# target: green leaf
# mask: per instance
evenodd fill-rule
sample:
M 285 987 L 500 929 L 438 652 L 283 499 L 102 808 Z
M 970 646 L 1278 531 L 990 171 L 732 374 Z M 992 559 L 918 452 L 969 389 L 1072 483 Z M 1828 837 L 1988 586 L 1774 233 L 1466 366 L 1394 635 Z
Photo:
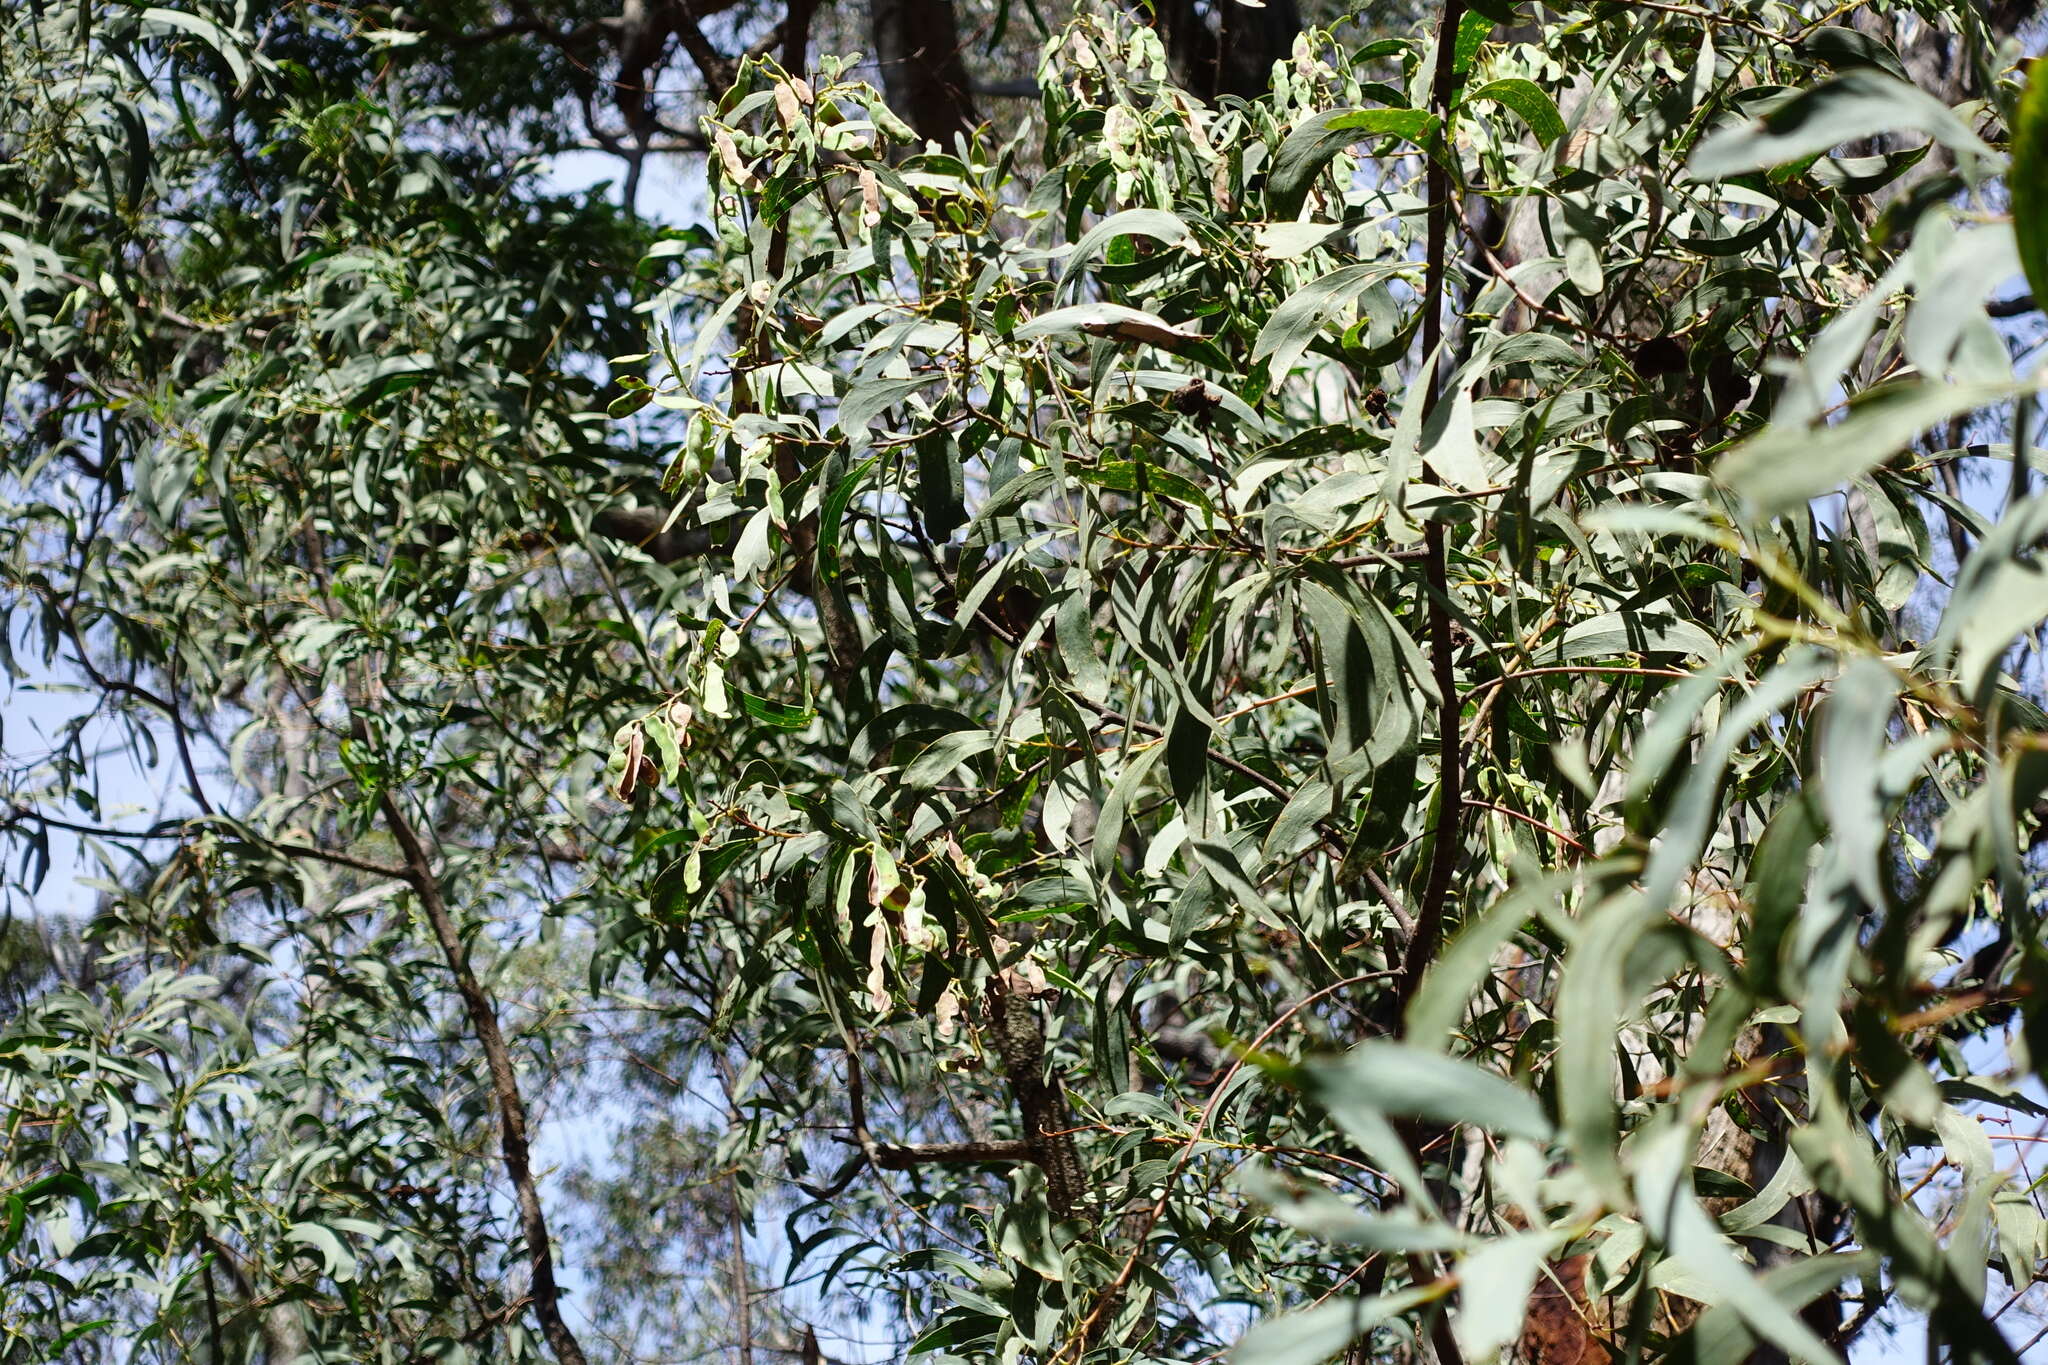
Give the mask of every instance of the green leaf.
M 1673 1259 L 1716 1294 L 1717 1300 L 1734 1308 L 1754 1331 L 1780 1347 L 1795 1360 L 1815 1365 L 1836 1365 L 1836 1355 L 1788 1305 L 1762 1289 L 1691 1191 L 1694 1130 L 1678 1122 L 1665 1121 L 1652 1132 L 1639 1135 L 1635 1143 L 1636 1189 L 1645 1227 L 1664 1244 Z
M 1829 672 L 1829 661 L 1816 650 L 1796 649 L 1787 652 L 1780 663 L 1756 683 L 1750 692 L 1730 708 L 1685 771 L 1664 818 L 1663 826 L 1642 877 L 1646 894 L 1660 909 L 1672 897 L 1699 856 L 1714 824 L 1716 799 L 1730 756 L 1754 730 L 1774 724 L 1776 717 Z
M 1260 254 L 1269 260 L 1291 259 L 1304 254 L 1338 234 L 1349 230 L 1345 223 L 1303 222 L 1280 222 L 1261 226 L 1255 234 L 1255 243 Z
M 1292 369 L 1327 322 L 1349 306 L 1371 285 L 1413 268 L 1412 263 L 1395 260 L 1343 267 L 1297 290 L 1271 314 L 1254 343 L 1252 361 L 1268 360 L 1269 383 L 1278 383 Z
M 1328 758 L 1336 765 L 1362 749 L 1372 767 L 1391 756 L 1374 741 L 1393 737 L 1394 727 L 1388 723 L 1389 714 L 1401 700 L 1404 684 L 1385 621 L 1370 607 L 1321 583 L 1304 583 L 1300 590 L 1301 609 L 1315 629 L 1318 647 L 1316 655 L 1319 709 L 1326 719 Z
M 1802 508 L 1810 499 L 1839 488 L 1879 466 L 1934 425 L 2013 396 L 2016 387 L 2008 383 L 1944 384 L 1906 379 L 1856 396 L 1842 420 L 1819 428 L 1776 423 L 1720 459 L 1713 468 L 1715 480 L 1747 500 L 1760 515 L 1779 515 Z
M 1375 1329 L 1427 1301 L 1432 1291 L 1424 1287 L 1370 1299 L 1337 1298 L 1303 1310 L 1269 1317 L 1251 1328 L 1232 1349 L 1231 1360 L 1237 1365 L 1320 1365 Z
M 1471 69 L 1481 48 L 1494 26 L 1495 20 L 1475 7 L 1461 14 L 1453 52 L 1453 71 L 1461 77 Z
M 1467 105 L 1482 100 L 1498 103 L 1522 119 L 1541 146 L 1547 148 L 1566 131 L 1564 122 L 1550 96 L 1534 83 L 1523 78 L 1508 78 L 1487 83 L 1466 93 L 1462 102 Z
M 139 16 L 145 23 L 165 28 L 180 30 L 198 37 L 228 65 L 238 85 L 247 83 L 251 75 L 251 66 L 240 34 L 233 33 L 202 15 L 158 7 L 148 7 L 141 10 Z
M 1987 699 L 2003 657 L 2021 633 L 2048 616 L 2048 565 L 2034 548 L 2048 533 L 2048 498 L 2036 496 L 2014 508 L 1987 534 L 1965 563 L 1943 615 L 1932 650 L 1937 658 L 1950 657 L 1964 696 L 1979 706 Z
M 1319 778 L 1313 778 L 1297 787 L 1271 825 L 1261 845 L 1261 860 L 1270 863 L 1293 856 L 1315 838 L 1317 821 L 1334 814 L 1334 790 L 1329 783 Z
M 4 1201 L 5 1219 L 0 1225 L 0 1257 L 4 1257 L 19 1241 L 25 1221 L 25 1204 L 19 1195 L 8 1194 Z
M 888 409 L 929 388 L 938 376 L 925 376 L 908 379 L 874 380 L 855 384 L 840 401 L 837 414 L 839 428 L 848 440 L 850 453 L 857 452 L 871 440 L 870 424 Z
M 1178 215 L 1159 209 L 1141 208 L 1124 210 L 1106 217 L 1089 229 L 1074 246 L 1061 268 L 1059 287 L 1061 292 L 1093 260 L 1112 239 L 1123 236 L 1143 236 L 1176 246 L 1195 246 L 1188 225 Z
M 1212 517 L 1215 509 L 1206 494 L 1189 480 L 1148 462 L 1135 460 L 1112 460 L 1095 466 L 1069 465 L 1069 473 L 1079 482 L 1121 492 L 1165 497 L 1200 509 Z
M 1372 1108 L 1391 1116 L 1424 1118 L 1443 1123 L 1469 1123 L 1492 1131 L 1542 1141 L 1551 1135 L 1552 1125 L 1536 1097 L 1507 1079 L 1469 1062 L 1401 1043 L 1370 1041 L 1353 1046 L 1340 1061 L 1309 1063 L 1304 1070 L 1312 1078 L 1316 1094 Z
M 1317 177 L 1341 148 L 1370 137 L 1395 136 L 1424 147 L 1434 138 L 1438 121 L 1435 115 L 1416 109 L 1348 109 L 1316 114 L 1291 130 L 1275 153 L 1267 176 L 1266 193 L 1273 218 L 1287 220 L 1296 219 Z
M 917 443 L 917 485 L 916 506 L 919 519 L 927 534 L 936 542 L 944 542 L 967 520 L 963 463 L 953 443 L 944 432 L 935 431 L 922 436 Z
M 1959 233 L 1950 230 L 1946 218 L 1932 215 L 1917 230 L 1915 241 L 1915 289 L 1903 336 L 1905 355 L 1924 379 L 1942 381 L 1953 379 L 1993 383 L 2008 379 L 2013 371 L 2010 358 L 1983 306 L 1988 295 L 2020 271 L 2014 235 L 2006 224 L 1995 224 Z M 1932 261 L 1922 257 L 1923 247 L 1937 253 Z
M 1851 662 L 1830 689 L 1820 733 L 1821 803 L 1834 835 L 1832 854 L 1848 865 L 1854 884 L 1873 913 L 1888 904 L 1883 882 L 1889 861 L 1888 827 L 1878 769 L 1886 751 L 1890 724 L 1898 695 L 1898 679 L 1884 666 L 1867 658 Z
M 1801 40 L 1800 46 L 1810 55 L 1841 71 L 1859 67 L 1872 67 L 1889 73 L 1901 81 L 1910 79 L 1895 53 L 1879 39 L 1858 29 L 1840 25 L 1823 25 L 1810 30 Z
M 2048 72 L 2030 67 L 2028 82 L 2018 102 L 2011 139 L 2013 161 L 2006 182 L 2020 260 L 2028 283 L 2038 306 L 2048 306 Z
M 1992 1213 L 1998 1246 L 2009 1288 L 2017 1295 L 2032 1281 L 2031 1273 L 2048 1250 L 2048 1223 L 2027 1194 L 2011 1188 L 2001 1188 L 1992 1196 Z
M 1013 334 L 1015 341 L 1028 341 L 1053 336 L 1076 333 L 1108 337 L 1129 342 L 1156 345 L 1169 350 L 1182 350 L 1189 343 L 1201 340 L 1199 332 L 1171 325 L 1155 315 L 1133 308 L 1106 302 L 1092 302 L 1052 310 L 1018 326 Z
M 1476 997 L 1479 984 L 1490 972 L 1496 951 L 1542 907 L 1555 902 L 1577 875 L 1564 870 L 1521 883 L 1468 922 L 1429 968 L 1407 1008 L 1404 1035 L 1411 1045 L 1440 1051 Z
M 1102 805 L 1093 846 L 1093 863 L 1097 877 L 1108 879 L 1117 860 L 1119 846 L 1127 816 L 1152 768 L 1166 753 L 1165 746 L 1153 745 L 1134 753 L 1118 775 Z
M 1632 655 L 1673 655 L 1709 658 L 1719 653 L 1721 646 L 1697 624 L 1681 616 L 1652 610 L 1611 611 L 1575 624 L 1560 637 L 1554 650 L 1557 660 L 1598 659 Z
M 795 731 L 807 728 L 816 717 L 816 713 L 809 703 L 799 706 L 776 701 L 735 688 L 732 692 L 747 715 L 775 729 Z
M 345 1283 L 355 1279 L 357 1264 L 355 1257 L 334 1231 L 318 1223 L 300 1222 L 292 1225 L 285 1232 L 286 1240 L 313 1247 L 321 1253 L 326 1273 L 336 1281 Z
M 934 787 L 968 759 L 989 751 L 996 746 L 996 736 L 984 730 L 971 730 L 944 735 L 930 745 L 903 769 L 901 780 L 905 786 L 915 789 Z
M 1319 1240 L 1379 1251 L 1449 1251 L 1463 1248 L 1470 1239 L 1439 1218 L 1426 1218 L 1404 1208 L 1386 1212 L 1362 1206 L 1315 1185 L 1292 1180 L 1255 1164 L 1241 1169 L 1237 1181 L 1248 1195 L 1267 1204 L 1274 1218 Z M 1375 1136 L 1366 1151 L 1379 1143 Z
M 1453 1334 L 1466 1361 L 1491 1361 L 1518 1338 L 1537 1278 L 1558 1240 L 1548 1231 L 1529 1231 L 1488 1242 L 1458 1260 L 1459 1308 L 1452 1321 Z
M 1096 648 L 1090 613 L 1090 595 L 1085 586 L 1067 592 L 1055 610 L 1055 639 L 1063 661 L 1076 686 L 1084 696 L 1097 702 L 1106 701 L 1111 679 Z
M 840 543 L 845 514 L 852 500 L 861 490 L 863 480 L 880 458 L 871 455 L 833 482 L 820 506 L 815 543 L 816 564 L 821 575 L 826 581 L 835 578 L 840 574 Z M 842 467 L 844 463 L 835 459 L 827 462 L 827 472 L 835 465 Z
M 1776 102 L 1763 115 L 1736 126 L 1719 129 L 1701 142 L 1687 161 L 1688 174 L 1695 180 L 1710 180 L 1773 167 L 1827 151 L 1843 143 L 1896 132 L 1921 132 L 1967 157 L 1993 159 L 1995 155 L 1960 116 L 1932 96 L 1877 69 L 1858 68 L 1814 89 L 1790 95 Z
M 87 1321 L 73 1326 L 62 1332 L 49 1342 L 46 1348 L 50 1353 L 46 1359 L 59 1360 L 65 1358 L 61 1349 L 90 1333 L 114 1325 L 115 1319 L 108 1318 Z

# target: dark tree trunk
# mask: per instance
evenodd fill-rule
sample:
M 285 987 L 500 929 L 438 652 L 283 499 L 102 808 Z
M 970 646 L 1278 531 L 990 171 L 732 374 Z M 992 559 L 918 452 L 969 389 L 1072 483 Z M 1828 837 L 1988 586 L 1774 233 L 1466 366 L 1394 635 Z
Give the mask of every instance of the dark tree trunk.
M 1261 7 L 1251 7 L 1232 0 L 1158 0 L 1153 13 L 1177 79 L 1190 91 L 1212 101 L 1223 94 L 1254 98 L 1269 91 L 1273 63 L 1288 56 L 1302 25 L 1296 0 L 1269 0 Z
M 885 95 L 892 110 L 923 137 L 950 149 L 956 135 L 970 131 L 978 122 L 962 57 L 962 42 L 952 0 L 872 0 L 870 11 L 871 34 Z

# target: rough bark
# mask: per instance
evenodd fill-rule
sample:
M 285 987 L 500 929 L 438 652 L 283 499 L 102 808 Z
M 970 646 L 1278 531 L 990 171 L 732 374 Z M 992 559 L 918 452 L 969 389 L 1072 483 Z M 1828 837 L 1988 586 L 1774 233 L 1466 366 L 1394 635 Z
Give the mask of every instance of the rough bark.
M 1071 1131 L 1072 1126 L 1060 1078 L 1046 1069 L 1044 1026 L 1029 996 L 1012 983 L 997 977 L 987 987 L 987 1005 L 990 1030 L 1000 1063 L 1017 1102 L 1026 1145 L 1045 1174 L 1048 1204 L 1055 1216 L 1064 1219 L 1080 1213 L 1086 1194 L 1086 1178 Z
M 1610 1325 L 1603 1303 L 1593 1300 L 1585 1281 L 1592 1257 L 1582 1254 L 1552 1263 L 1533 1291 L 1515 1358 L 1524 1365 L 1607 1365 L 1611 1358 L 1598 1333 Z

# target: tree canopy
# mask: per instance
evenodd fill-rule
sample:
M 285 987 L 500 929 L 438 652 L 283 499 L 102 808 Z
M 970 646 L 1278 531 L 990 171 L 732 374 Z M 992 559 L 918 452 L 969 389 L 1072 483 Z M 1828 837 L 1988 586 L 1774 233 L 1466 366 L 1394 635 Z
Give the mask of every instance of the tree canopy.
M 1449 3 L 1329 14 L 1296 5 L 832 6 L 131 5 L 37 0 L 0 19 L 0 607 L 8 671 L 0 978 L 0 1351 L 21 1361 L 596 1360 L 1241 1361 L 1835 1361 L 1909 1325 L 1956 1360 L 2019 1361 L 2041 1337 L 2048 1212 L 2036 1187 L 2048 769 L 2037 299 L 2048 295 L 2048 88 L 2025 71 L 2030 5 Z M 649 157 L 696 158 L 702 199 L 662 206 L 640 182 Z M 561 156 L 614 155 L 621 193 L 564 189 Z

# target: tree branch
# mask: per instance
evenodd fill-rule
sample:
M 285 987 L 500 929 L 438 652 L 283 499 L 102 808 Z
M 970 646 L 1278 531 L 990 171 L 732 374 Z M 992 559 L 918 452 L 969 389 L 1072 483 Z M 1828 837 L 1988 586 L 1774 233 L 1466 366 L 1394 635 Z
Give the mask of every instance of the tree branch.
M 835 1177 L 831 1185 L 823 1189 L 804 1186 L 814 1197 L 827 1198 L 843 1190 L 863 1163 L 887 1170 L 905 1170 L 919 1165 L 1005 1163 L 1040 1160 L 1038 1150 L 1027 1140 L 964 1141 L 947 1143 L 887 1144 L 876 1141 L 869 1130 L 865 1111 L 864 1076 L 857 1053 L 849 1042 L 846 1050 L 848 1090 L 853 1141 L 861 1150 Z
M 681 0 L 667 7 L 670 21 L 679 43 L 697 67 L 711 96 L 715 98 L 731 86 L 736 74 L 736 63 L 715 48 L 704 34 L 699 23 L 700 18 L 727 6 L 703 7 L 691 0 Z
M 457 50 L 482 46 L 516 37 L 535 37 L 566 52 L 574 52 L 587 47 L 616 28 L 619 21 L 616 17 L 594 20 L 564 31 L 536 16 L 527 16 L 463 33 L 456 33 L 423 24 L 409 29 L 431 37 L 438 43 Z
M 104 692 L 130 696 L 154 708 L 171 721 L 176 750 L 193 799 L 205 816 L 216 814 L 200 783 L 180 708 L 176 703 L 131 680 L 108 677 L 93 664 L 84 638 L 71 614 L 46 589 L 37 592 L 53 611 L 76 652 L 76 661 L 92 683 Z
M 585 1365 L 585 1354 L 561 1314 L 552 1258 L 552 1243 L 531 1170 L 527 1112 L 518 1087 L 517 1076 L 491 1000 L 474 973 L 465 944 L 444 899 L 431 859 L 394 795 L 388 790 L 379 793 L 380 811 L 406 862 L 402 875 L 418 899 L 439 944 L 472 1027 L 484 1051 L 490 1084 L 499 1110 L 502 1160 L 515 1192 L 522 1234 L 529 1258 L 531 1302 L 543 1334 L 560 1365 Z
M 1439 777 L 1429 872 L 1397 985 L 1396 1004 L 1405 1009 L 1443 941 L 1443 921 L 1456 867 L 1462 812 L 1462 704 L 1453 659 L 1456 648 L 1442 520 L 1431 518 L 1424 526 L 1424 577 L 1431 597 L 1429 627 L 1432 674 L 1438 691 Z M 1442 352 L 1452 185 L 1446 161 L 1456 153 L 1449 122 L 1461 75 L 1456 66 L 1457 41 L 1466 6 L 1463 0 L 1445 0 L 1438 25 L 1431 105 L 1439 120 L 1436 143 L 1425 163 L 1427 208 L 1425 279 L 1422 303 L 1422 353 L 1430 369 L 1423 409 L 1424 423 L 1441 400 L 1449 367 Z M 1440 1365 L 1459 1365 L 1462 1357 L 1447 1314 L 1440 1307 L 1428 1314 L 1427 1331 Z M 1441 1268 L 1434 1255 L 1419 1253 L 1408 1258 L 1411 1275 L 1417 1283 L 1438 1277 Z M 1403 1142 L 1420 1150 L 1405 1124 L 1398 1126 Z
M 15 804 L 0 825 L 0 833 L 26 820 L 48 827 L 86 836 L 130 841 L 183 840 L 189 836 L 188 822 L 181 822 L 176 829 L 125 830 L 87 825 L 49 816 L 24 805 Z M 253 841 L 266 848 L 289 855 L 328 863 L 390 880 L 408 881 L 407 870 L 335 850 L 291 841 L 258 839 Z
M 1462 810 L 1461 696 L 1457 688 L 1453 658 L 1455 646 L 1442 521 L 1432 519 L 1424 525 L 1424 577 L 1433 598 L 1429 626 L 1432 674 L 1439 693 L 1439 782 L 1431 861 L 1423 895 L 1416 912 L 1416 930 L 1407 947 L 1397 999 L 1405 1005 L 1442 942 L 1444 914 L 1453 878 Z M 1453 153 L 1447 126 L 1460 78 L 1455 66 L 1456 40 L 1465 9 L 1464 0 L 1445 0 L 1438 30 L 1432 96 L 1432 108 L 1440 120 L 1439 145 L 1427 159 L 1427 233 L 1421 352 L 1431 365 L 1430 390 L 1424 397 L 1424 422 L 1441 400 L 1447 367 L 1439 353 L 1443 335 L 1451 184 L 1443 158 Z
M 882 1169 L 901 1170 L 923 1165 L 1012 1164 L 1039 1159 L 1030 1143 L 1019 1140 L 989 1140 L 899 1145 L 877 1145 L 873 1163 Z

